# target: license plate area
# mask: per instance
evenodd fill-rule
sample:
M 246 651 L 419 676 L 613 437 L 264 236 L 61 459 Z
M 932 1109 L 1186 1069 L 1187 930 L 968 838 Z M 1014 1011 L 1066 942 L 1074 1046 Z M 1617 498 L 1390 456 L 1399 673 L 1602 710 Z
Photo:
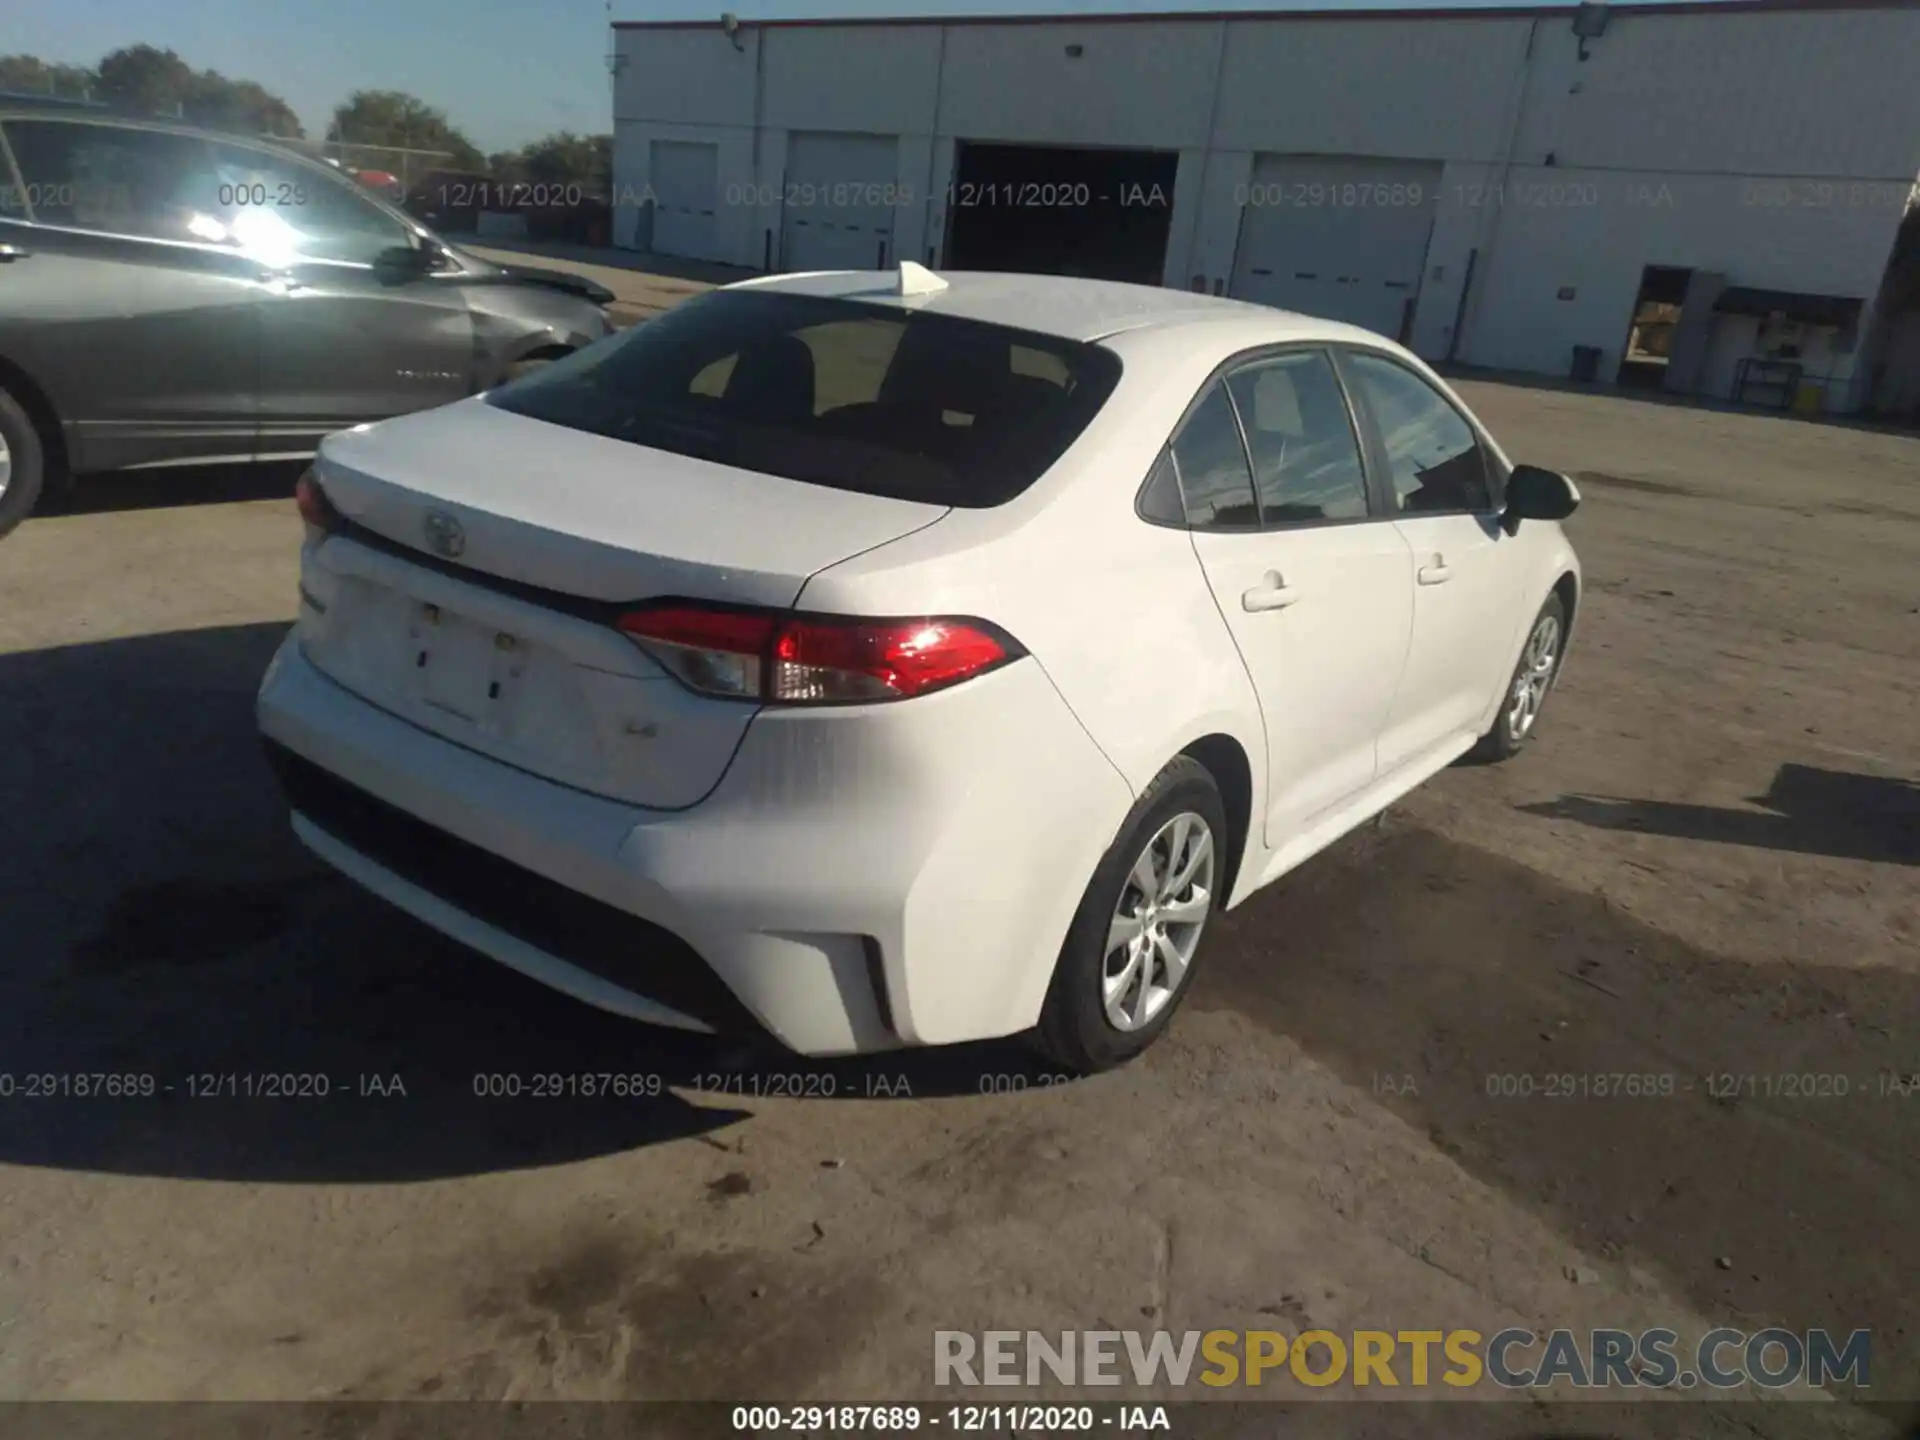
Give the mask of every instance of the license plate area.
M 443 714 L 489 729 L 496 728 L 500 717 L 509 711 L 517 684 L 525 668 L 527 652 L 524 642 L 510 633 L 450 611 L 439 605 L 415 601 L 408 630 L 415 692 L 421 704 Z
M 725 772 L 754 711 L 753 707 L 702 699 L 681 687 L 612 627 L 548 609 L 415 567 L 336 536 L 305 561 L 305 584 L 325 607 L 301 606 L 300 649 L 321 674 L 361 700 L 435 735 L 535 776 L 639 806 L 681 808 L 698 803 Z

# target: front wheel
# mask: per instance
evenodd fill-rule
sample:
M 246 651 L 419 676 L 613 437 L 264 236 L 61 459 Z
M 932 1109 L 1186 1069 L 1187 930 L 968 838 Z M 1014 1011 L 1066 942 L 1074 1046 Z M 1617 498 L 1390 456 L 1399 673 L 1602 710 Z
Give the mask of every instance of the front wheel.
M 1493 727 L 1481 739 L 1473 753 L 1475 758 L 1493 763 L 1517 754 L 1534 736 L 1542 709 L 1557 677 L 1564 650 L 1567 628 L 1565 607 L 1558 593 L 1550 596 L 1537 616 L 1515 668 Z
M 1064 943 L 1037 1030 L 1038 1045 L 1051 1060 L 1076 1073 L 1091 1073 L 1115 1067 L 1145 1050 L 1166 1028 L 1189 986 L 1202 939 L 1217 902 L 1226 868 L 1227 828 L 1218 786 L 1204 766 L 1184 755 L 1167 767 L 1139 799 L 1092 877 Z
M 32 512 L 40 496 L 44 477 L 44 451 L 39 435 L 26 411 L 6 389 L 0 387 L 0 537 L 5 536 Z

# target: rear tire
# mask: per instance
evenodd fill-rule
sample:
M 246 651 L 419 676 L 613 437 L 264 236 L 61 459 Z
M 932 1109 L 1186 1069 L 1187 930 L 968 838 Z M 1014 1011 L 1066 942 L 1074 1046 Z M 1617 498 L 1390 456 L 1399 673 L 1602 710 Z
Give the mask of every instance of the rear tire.
M 1181 756 L 1163 770 L 1136 803 L 1090 881 L 1063 946 L 1034 1039 L 1051 1061 L 1074 1073 L 1087 1074 L 1113 1068 L 1141 1053 L 1162 1034 L 1188 990 L 1209 919 L 1219 904 L 1230 849 L 1224 806 L 1212 773 L 1191 757 Z
M 1556 681 L 1566 644 L 1567 618 L 1564 604 L 1558 594 L 1550 595 L 1532 624 L 1493 725 L 1470 752 L 1470 758 L 1487 764 L 1510 759 L 1526 746 L 1537 732 L 1540 715 Z
M 45 476 L 45 453 L 40 437 L 29 415 L 10 392 L 0 387 L 0 538 L 6 535 L 31 514 L 40 496 Z

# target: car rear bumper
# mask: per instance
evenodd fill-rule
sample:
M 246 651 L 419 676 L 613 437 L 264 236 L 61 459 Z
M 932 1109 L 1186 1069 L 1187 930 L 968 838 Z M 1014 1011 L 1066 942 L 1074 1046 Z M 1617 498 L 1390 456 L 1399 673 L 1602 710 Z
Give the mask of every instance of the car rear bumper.
M 860 711 L 770 710 L 755 718 L 726 777 L 700 806 L 676 812 L 643 809 L 548 782 L 431 734 L 370 705 L 316 671 L 291 637 L 270 666 L 259 697 L 259 723 L 305 844 L 351 878 L 456 939 L 591 1004 L 657 1023 L 732 1033 L 760 1032 L 805 1055 L 841 1054 L 1013 1034 L 1035 1022 L 1060 944 L 1087 881 L 1133 798 L 1031 659 L 915 702 Z

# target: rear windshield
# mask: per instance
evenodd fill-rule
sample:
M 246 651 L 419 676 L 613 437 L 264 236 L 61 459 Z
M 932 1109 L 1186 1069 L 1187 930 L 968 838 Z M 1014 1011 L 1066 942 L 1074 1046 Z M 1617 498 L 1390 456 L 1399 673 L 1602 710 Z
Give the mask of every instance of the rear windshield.
M 862 493 L 973 508 L 999 505 L 1026 489 L 1070 446 L 1111 394 L 1121 372 L 1118 356 L 1095 346 L 954 317 L 826 298 L 749 290 L 709 292 L 618 336 L 489 394 L 489 404 L 543 421 L 722 464 Z

